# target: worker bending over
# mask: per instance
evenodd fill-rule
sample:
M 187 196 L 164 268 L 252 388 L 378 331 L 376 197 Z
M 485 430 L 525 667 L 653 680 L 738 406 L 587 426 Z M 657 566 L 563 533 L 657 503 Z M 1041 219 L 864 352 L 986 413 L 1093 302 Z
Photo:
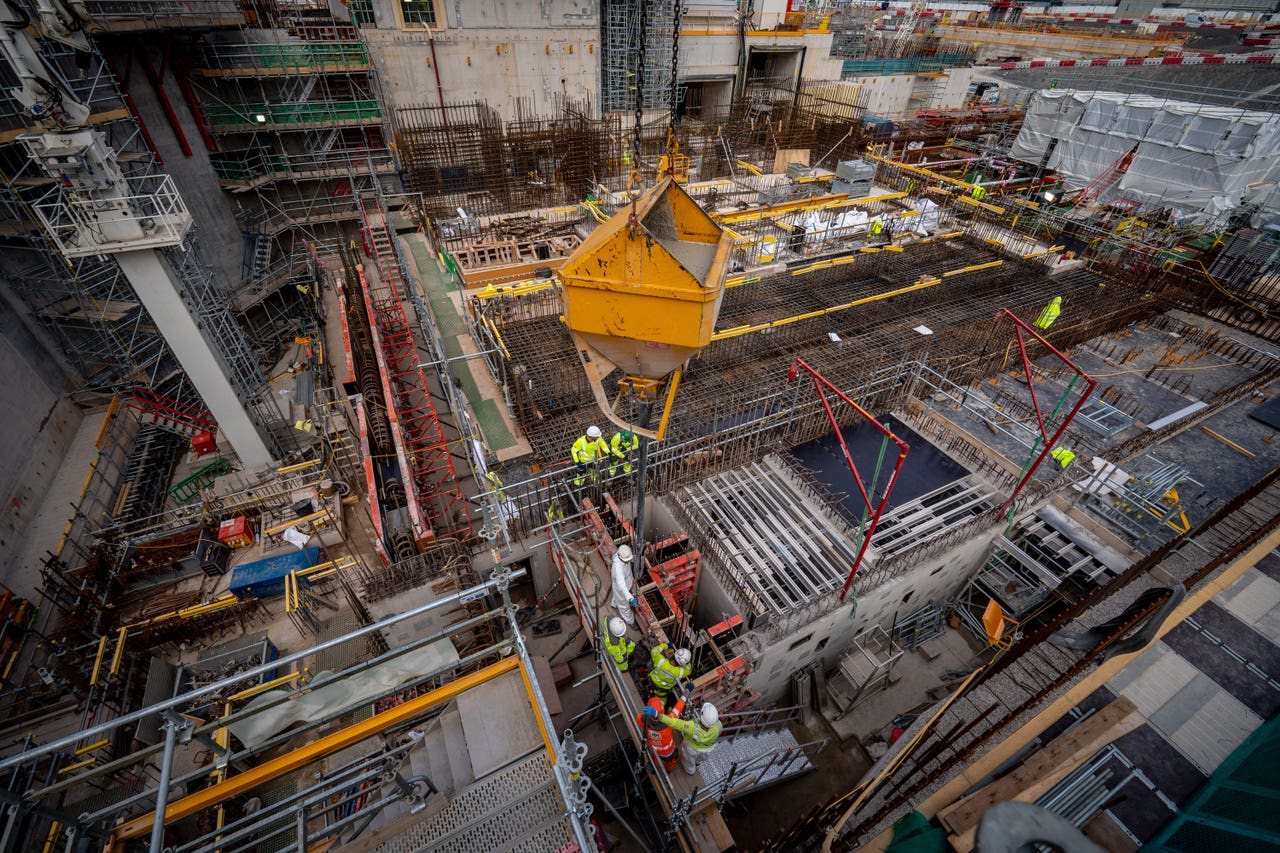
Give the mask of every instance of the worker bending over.
M 572 446 L 571 453 L 572 458 L 577 467 L 577 471 L 574 481 L 575 487 L 582 488 L 590 468 L 593 482 L 597 479 L 594 468 L 602 458 L 609 454 L 609 446 L 603 438 L 600 428 L 593 425 L 588 427 L 586 433 L 578 438 Z
M 1065 447 L 1059 445 L 1054 447 L 1051 453 L 1052 458 L 1060 465 L 1062 469 L 1065 469 L 1072 463 L 1076 456 L 1074 452 Z
M 638 447 L 639 441 L 635 434 L 628 430 L 622 430 L 613 436 L 610 443 L 611 462 L 609 472 L 611 477 L 616 476 L 620 466 L 624 474 L 629 475 L 632 470 L 632 465 L 630 460 L 632 452 Z
M 629 545 L 623 544 L 616 551 L 611 564 L 611 576 L 612 584 L 611 603 L 627 626 L 632 626 L 636 623 L 632 610 L 638 603 L 635 594 L 635 583 L 632 569 L 633 553 Z
M 629 669 L 630 661 L 636 647 L 636 643 L 627 638 L 627 626 L 623 619 L 617 616 L 612 616 L 607 621 L 607 629 L 602 633 L 606 650 L 621 672 L 625 672 Z
M 696 720 L 687 720 L 665 715 L 659 717 L 660 722 L 675 730 L 680 731 L 684 736 L 681 752 L 681 759 L 685 772 L 690 775 L 696 775 L 699 764 L 712 752 L 722 728 L 717 708 L 709 702 L 702 705 Z
M 692 673 L 690 651 L 685 648 L 674 649 L 667 643 L 660 643 L 651 650 L 651 667 L 649 675 L 651 695 L 660 698 L 665 705 L 672 690 L 680 683 L 688 681 Z
M 637 716 L 637 723 L 645 733 L 648 744 L 667 772 L 673 771 L 676 759 L 672 729 L 663 723 L 664 708 L 661 700 L 654 697 L 649 699 L 646 705 Z
M 1061 313 L 1061 309 L 1062 297 L 1056 295 L 1051 302 L 1045 307 L 1033 325 L 1038 329 L 1047 330 L 1054 323 Z

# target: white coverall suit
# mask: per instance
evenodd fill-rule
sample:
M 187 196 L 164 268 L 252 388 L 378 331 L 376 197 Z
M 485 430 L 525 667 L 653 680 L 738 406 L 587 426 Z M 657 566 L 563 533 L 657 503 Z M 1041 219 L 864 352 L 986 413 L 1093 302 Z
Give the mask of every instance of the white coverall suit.
M 612 582 L 612 592 L 611 603 L 628 626 L 635 626 L 635 618 L 630 605 L 630 601 L 634 596 L 634 580 L 631 563 L 624 561 L 615 553 L 612 560 L 611 570 Z

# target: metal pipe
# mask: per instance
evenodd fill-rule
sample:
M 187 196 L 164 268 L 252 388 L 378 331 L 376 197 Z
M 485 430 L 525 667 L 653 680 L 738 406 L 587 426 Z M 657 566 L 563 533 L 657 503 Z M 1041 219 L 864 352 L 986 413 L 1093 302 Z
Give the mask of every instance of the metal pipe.
M 319 795 L 313 790 L 306 790 L 292 795 L 274 804 L 269 812 L 259 812 L 242 817 L 214 831 L 175 848 L 178 853 L 207 853 L 226 846 L 257 832 L 264 818 L 272 818 L 286 810 L 296 808 L 300 811 L 326 801 L 333 789 L 349 787 L 380 776 L 382 771 L 380 766 L 365 766 L 371 758 L 366 756 L 328 776 L 324 781 L 330 784 Z
M 584 776 L 590 791 L 594 792 L 599 800 L 610 814 L 627 832 L 636 842 L 640 850 L 649 849 L 649 845 L 632 829 L 627 821 L 623 819 L 610 802 L 594 784 L 588 776 Z
M 177 736 L 180 724 L 171 718 L 164 721 L 165 737 L 164 748 L 160 771 L 161 773 L 156 798 L 155 818 L 152 828 L 149 847 L 150 853 L 161 853 L 164 848 L 165 811 L 167 807 L 173 761 Z
M 38 746 L 34 749 L 0 760 L 0 772 L 37 757 L 74 748 L 77 743 L 109 733 L 122 726 L 138 722 L 147 717 L 188 703 L 197 698 L 222 692 L 234 685 L 340 645 L 349 641 L 378 632 L 403 620 L 420 616 L 447 605 L 479 598 L 492 589 L 503 587 L 510 581 L 523 577 L 527 571 L 522 568 L 514 568 L 500 576 L 496 575 L 487 581 L 401 613 L 394 614 L 367 626 L 285 656 L 191 691 L 124 715 L 73 734 Z

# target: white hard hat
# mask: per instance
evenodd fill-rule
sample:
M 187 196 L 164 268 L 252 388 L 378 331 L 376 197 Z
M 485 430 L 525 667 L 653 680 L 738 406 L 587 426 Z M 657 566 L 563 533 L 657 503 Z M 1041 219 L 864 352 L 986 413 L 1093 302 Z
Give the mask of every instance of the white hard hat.
M 589 438 L 594 439 L 600 438 L 602 434 L 598 426 L 593 425 L 588 427 L 586 433 Z
M 617 550 L 617 555 L 623 562 L 631 562 L 634 556 L 632 550 L 629 545 L 623 543 Z
M 675 659 L 677 664 L 682 666 L 690 664 L 691 659 L 691 654 L 689 650 L 684 648 L 678 648 L 675 653 Z
M 623 637 L 626 633 L 626 624 L 619 616 L 612 616 L 608 622 L 609 633 L 616 638 Z
M 700 713 L 700 719 L 703 725 L 709 728 L 715 725 L 719 720 L 719 714 L 717 709 L 712 703 L 704 703 L 701 708 Z

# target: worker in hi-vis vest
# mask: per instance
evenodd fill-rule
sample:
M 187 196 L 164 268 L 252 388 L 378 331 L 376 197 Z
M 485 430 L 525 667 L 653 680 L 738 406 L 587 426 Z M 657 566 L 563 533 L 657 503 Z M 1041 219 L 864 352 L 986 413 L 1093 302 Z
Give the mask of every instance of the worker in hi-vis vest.
M 670 693 L 678 684 L 688 679 L 692 672 L 690 651 L 685 648 L 674 648 L 665 642 L 654 647 L 651 651 L 651 667 L 649 675 L 650 689 L 651 694 L 660 698 L 665 705 Z M 688 689 L 692 689 L 691 682 Z
M 1042 330 L 1048 330 L 1060 315 L 1061 311 L 1062 297 L 1056 295 L 1049 304 L 1044 308 L 1034 324 L 1035 327 Z
M 1066 469 L 1073 461 L 1076 457 L 1076 454 L 1067 448 L 1060 446 L 1055 446 L 1050 455 L 1060 465 L 1062 469 Z
M 711 753 L 722 730 L 717 708 L 708 702 L 702 705 L 696 720 L 685 720 L 665 715 L 660 716 L 659 720 L 671 728 L 681 732 L 685 738 L 681 750 L 681 757 L 683 768 L 688 775 L 696 774 L 699 764 Z
M 595 467 L 609 452 L 609 448 L 598 426 L 593 425 L 588 427 L 587 431 L 575 441 L 571 449 L 571 455 L 577 469 L 574 481 L 574 486 L 581 489 L 590 470 L 593 483 L 596 478 Z
M 632 472 L 631 455 L 639 445 L 639 438 L 629 430 L 622 430 L 615 434 L 610 441 L 610 451 L 611 455 L 609 473 L 611 477 L 616 476 L 620 466 L 623 472 L 628 475 Z
M 607 621 L 607 626 L 603 636 L 606 651 L 617 665 L 619 671 L 626 672 L 629 667 L 631 658 L 637 644 L 627 637 L 627 626 L 624 620 L 618 616 L 612 616 Z

